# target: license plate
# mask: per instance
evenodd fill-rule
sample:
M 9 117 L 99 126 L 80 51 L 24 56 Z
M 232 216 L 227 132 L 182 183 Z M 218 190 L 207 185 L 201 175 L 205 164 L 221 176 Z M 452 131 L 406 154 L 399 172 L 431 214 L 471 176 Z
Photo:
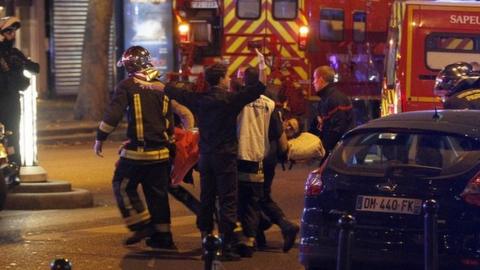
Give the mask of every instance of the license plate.
M 417 215 L 421 214 L 422 200 L 417 199 L 405 198 L 386 197 L 376 196 L 370 196 L 358 195 L 356 202 L 356 211 L 382 212 L 387 213 L 412 214 Z

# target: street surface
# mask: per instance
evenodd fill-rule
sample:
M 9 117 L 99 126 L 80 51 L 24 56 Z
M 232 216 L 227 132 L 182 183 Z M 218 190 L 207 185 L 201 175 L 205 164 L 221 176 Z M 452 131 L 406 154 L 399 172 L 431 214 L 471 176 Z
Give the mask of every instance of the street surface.
M 0 211 L 0 269 L 50 269 L 49 263 L 56 258 L 67 258 L 72 262 L 74 270 L 87 269 L 133 269 L 137 270 L 148 269 L 202 269 L 200 233 L 195 226 L 195 217 L 188 209 L 171 197 L 170 202 L 172 213 L 172 230 L 178 251 L 153 250 L 142 243 L 131 247 L 124 247 L 121 242 L 128 234 L 115 204 L 111 186 L 114 164 L 117 158 L 118 143 L 105 143 L 104 150 L 104 158 L 95 157 L 91 143 L 72 145 L 39 146 L 39 163 L 48 172 L 49 180 L 65 180 L 70 182 L 74 188 L 82 188 L 92 191 L 96 207 L 84 209 L 63 210 L 19 211 Z M 246 258 L 239 262 L 227 262 L 222 264 L 225 270 L 256 269 L 279 269 L 298 270 L 303 268 L 298 261 L 298 249 L 296 245 L 289 253 L 282 253 L 282 238 L 278 227 L 274 226 L 266 233 L 269 250 L 255 253 L 253 258 Z M 289 219 L 298 224 L 303 206 L 303 185 L 308 172 L 316 166 L 312 164 L 297 164 L 292 170 L 282 171 L 281 167 L 277 166 L 277 176 L 273 187 L 274 197 L 280 204 Z M 198 174 L 195 174 L 196 185 L 188 187 L 194 194 L 199 195 Z

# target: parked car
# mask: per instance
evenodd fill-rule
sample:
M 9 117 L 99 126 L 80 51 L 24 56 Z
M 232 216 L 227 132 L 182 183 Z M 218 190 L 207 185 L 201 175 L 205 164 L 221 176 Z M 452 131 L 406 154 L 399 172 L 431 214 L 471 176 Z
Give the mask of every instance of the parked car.
M 337 220 L 345 213 L 353 215 L 356 221 L 352 251 L 353 262 L 381 262 L 422 265 L 424 256 L 424 234 L 423 230 L 424 214 L 421 204 L 429 198 L 438 201 L 438 240 L 440 264 L 448 269 L 480 269 L 480 111 L 445 111 L 421 111 L 398 114 L 374 120 L 352 130 L 345 135 L 320 168 L 310 173 L 305 185 L 305 203 L 301 223 L 300 260 L 307 270 L 321 269 L 325 262 L 336 258 L 338 231 Z

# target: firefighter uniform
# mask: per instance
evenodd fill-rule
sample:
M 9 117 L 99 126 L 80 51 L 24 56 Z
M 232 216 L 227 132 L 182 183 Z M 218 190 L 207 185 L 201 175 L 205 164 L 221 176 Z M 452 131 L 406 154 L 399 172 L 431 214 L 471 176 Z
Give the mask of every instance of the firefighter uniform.
M 312 129 L 312 133 L 319 134 L 326 151 L 329 153 L 340 139 L 346 131 L 354 127 L 354 118 L 352 108 L 352 104 L 348 97 L 335 88 L 334 84 L 328 84 L 322 91 L 318 92 L 320 99 L 317 109 L 318 111 L 316 124 L 318 129 Z M 320 134 L 318 132 L 319 129 Z
M 467 109 L 480 110 L 480 89 L 467 89 L 453 94 L 447 97 L 444 103 L 444 109 Z
M 135 232 L 146 232 L 127 244 L 135 243 L 147 236 L 152 236 L 149 240 L 158 241 L 163 241 L 164 246 L 172 245 L 170 229 L 170 211 L 168 199 L 168 191 L 170 167 L 170 159 L 174 148 L 173 137 L 173 117 L 170 100 L 163 92 L 154 90 L 145 89 L 135 83 L 136 78 L 132 76 L 120 82 L 117 87 L 98 129 L 96 140 L 104 141 L 121 120 L 126 109 L 128 122 L 127 135 L 128 141 L 119 152 L 120 158 L 113 179 L 113 191 L 122 216 L 128 228 Z M 138 184 L 141 184 L 144 192 L 148 210 L 146 210 L 137 190 Z

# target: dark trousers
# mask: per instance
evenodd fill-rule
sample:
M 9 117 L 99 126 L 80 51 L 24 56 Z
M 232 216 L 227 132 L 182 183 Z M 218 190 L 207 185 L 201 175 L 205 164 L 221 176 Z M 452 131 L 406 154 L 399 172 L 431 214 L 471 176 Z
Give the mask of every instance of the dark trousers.
M 213 218 L 216 204 L 217 195 L 219 199 L 219 231 L 227 238 L 226 242 L 234 238 L 233 231 L 236 226 L 237 218 L 237 194 L 238 190 L 237 185 L 237 166 L 236 155 L 230 154 L 200 154 L 199 166 L 201 185 L 201 193 L 200 198 L 201 204 L 199 214 L 197 220 L 197 226 L 203 232 L 211 232 L 214 228 Z
M 17 95 L 11 95 L 7 96 L 0 96 L 0 122 L 5 126 L 5 130 L 13 132 L 13 134 L 8 137 L 8 146 L 13 147 L 15 152 L 15 153 L 9 156 L 9 160 L 18 164 L 21 165 L 21 160 L 19 143 L 20 121 L 21 114 L 19 96 Z
M 124 159 L 120 159 L 114 174 L 113 183 L 113 190 L 118 206 L 126 224 L 130 230 L 139 230 L 151 222 L 156 228 L 160 228 L 164 225 L 169 225 L 164 227 L 169 228 L 170 221 L 170 210 L 168 198 L 169 172 L 170 165 L 168 161 L 163 162 L 143 164 L 134 162 Z M 144 204 L 137 191 L 137 187 L 141 183 L 148 209 L 146 210 Z
M 260 207 L 264 214 L 269 218 L 271 222 L 278 225 L 283 224 L 282 222 L 285 218 L 285 214 L 273 199 L 271 195 L 272 189 L 273 180 L 275 175 L 275 171 L 277 160 L 275 155 L 269 155 L 264 161 L 264 175 L 263 196 L 260 201 Z
M 239 190 L 238 192 L 239 196 L 238 213 L 239 219 L 242 225 L 243 232 L 246 237 L 256 237 L 259 226 L 261 210 L 260 207 L 259 202 L 262 197 L 263 193 L 263 183 L 253 182 L 239 181 Z

